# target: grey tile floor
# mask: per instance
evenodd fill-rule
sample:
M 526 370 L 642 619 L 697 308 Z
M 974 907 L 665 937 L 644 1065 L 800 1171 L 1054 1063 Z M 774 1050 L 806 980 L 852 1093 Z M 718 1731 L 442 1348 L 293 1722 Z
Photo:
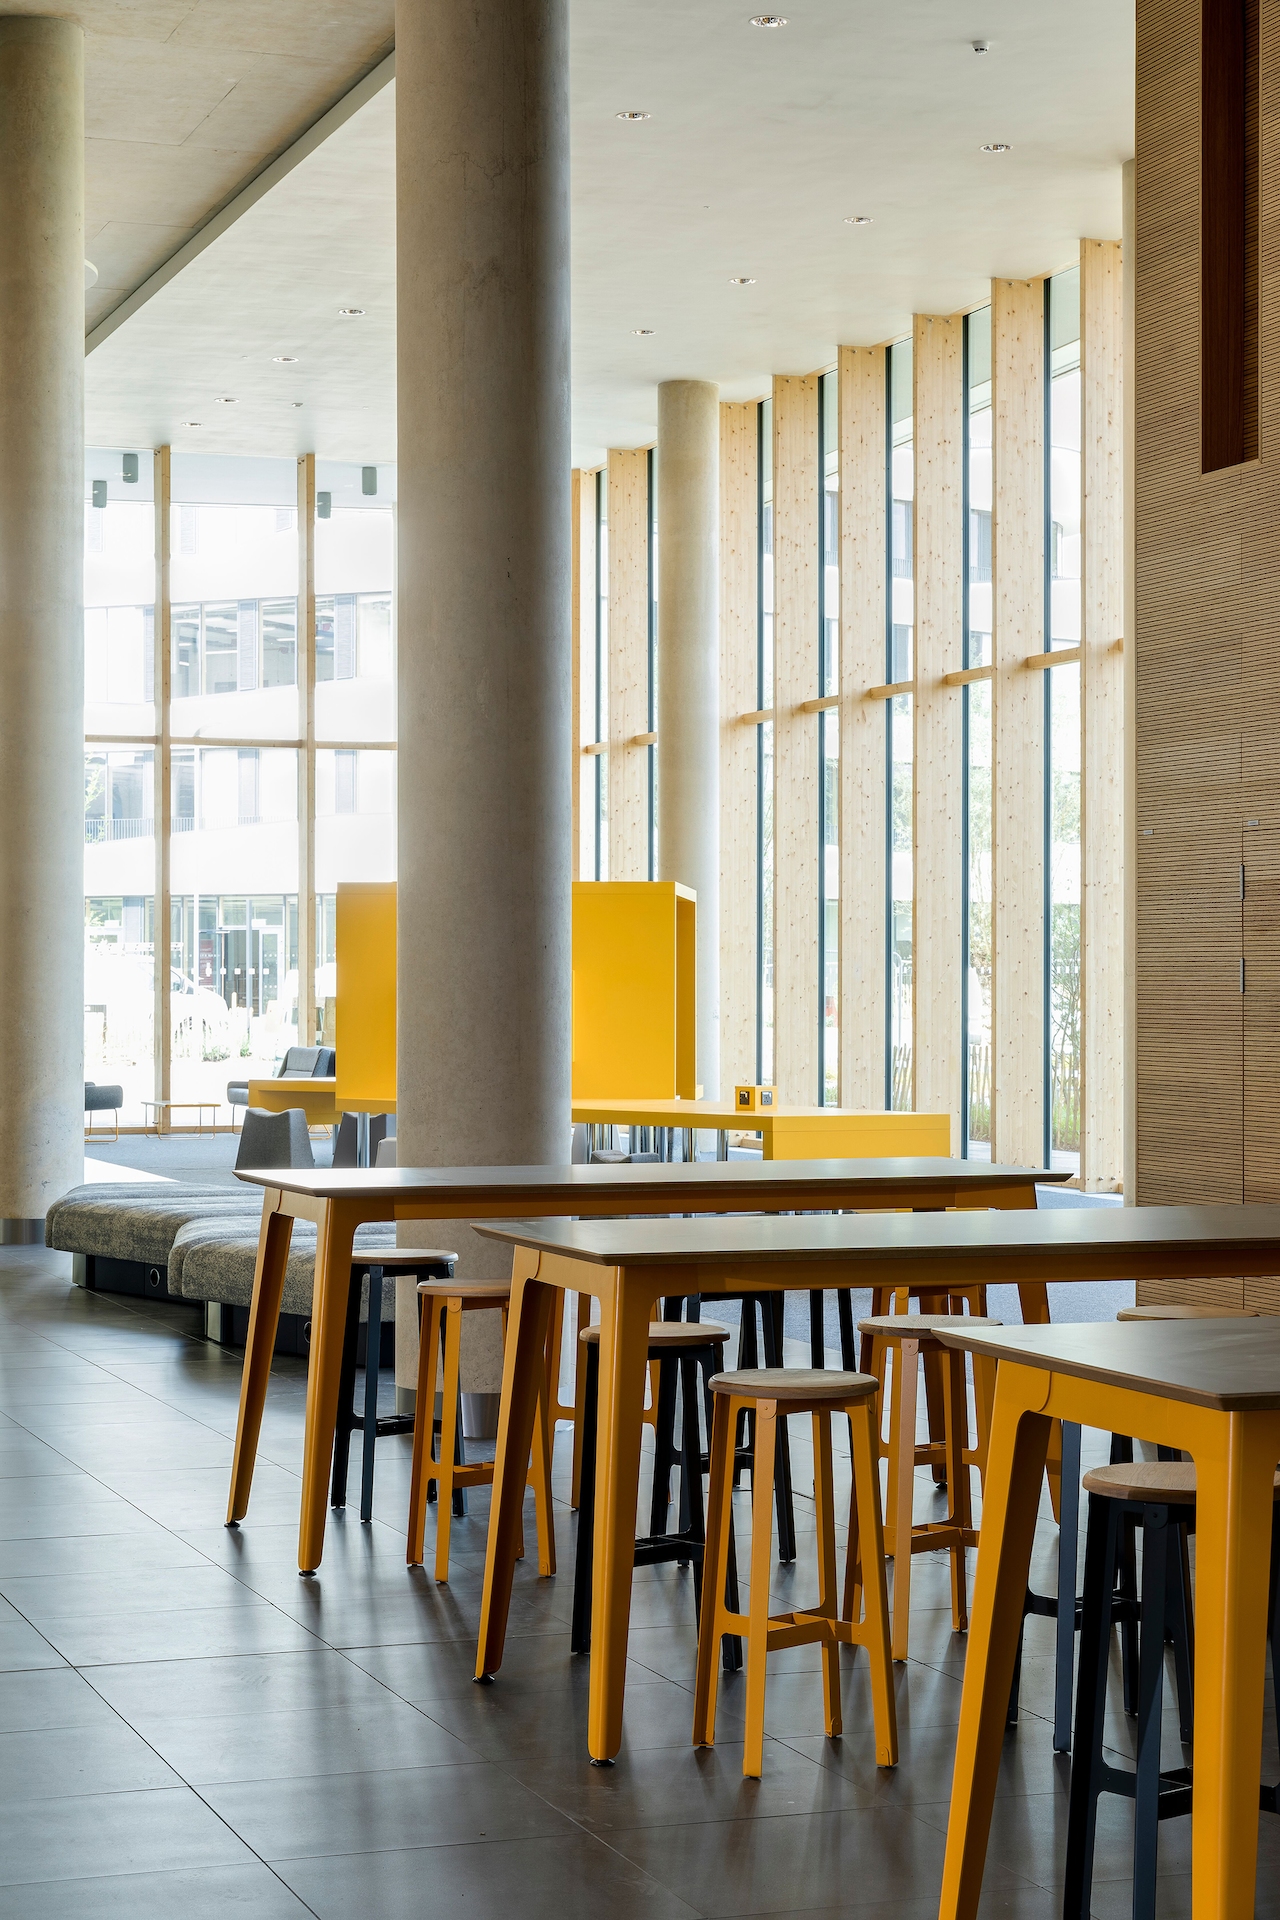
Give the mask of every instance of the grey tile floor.
M 669 1567 L 636 1574 L 625 1746 L 613 1770 L 592 1770 L 584 1752 L 588 1666 L 568 1653 L 573 1519 L 567 1508 L 567 1433 L 557 1458 L 559 1578 L 543 1582 L 531 1562 L 518 1569 L 506 1663 L 491 1689 L 472 1684 L 487 1495 L 456 1526 L 450 1585 L 403 1566 L 407 1442 L 379 1447 L 374 1523 L 332 1515 L 321 1575 L 301 1582 L 294 1561 L 305 1370 L 287 1359 L 275 1367 L 250 1515 L 236 1533 L 221 1526 L 239 1388 L 239 1358 L 203 1341 L 194 1312 L 76 1291 L 66 1257 L 18 1247 L 0 1251 L 0 1920 L 319 1915 L 322 1920 L 577 1920 L 756 1915 L 773 1920 L 930 1920 L 936 1910 L 965 1643 L 951 1634 L 945 1563 L 916 1560 L 911 1660 L 897 1672 L 902 1761 L 893 1773 L 874 1767 L 865 1655 L 846 1660 L 843 1740 L 823 1738 L 817 1656 L 807 1648 L 772 1658 L 764 1779 L 741 1780 L 742 1682 L 722 1682 L 718 1747 L 698 1753 L 689 1744 L 694 1637 L 689 1576 Z M 1021 1726 L 1006 1740 L 983 1913 L 1046 1920 L 1059 1913 L 1068 1774 L 1050 1749 L 1051 1627 L 1029 1627 Z M 1094 1911 L 1110 1920 L 1129 1912 L 1130 1809 L 1109 1801 L 1101 1814 Z M 799 1562 L 775 1578 L 779 1605 L 802 1603 L 812 1583 L 812 1511 L 803 1434 L 795 1424 Z M 1161 1918 L 1189 1914 L 1189 1828 L 1182 1820 L 1162 1832 Z M 1258 1913 L 1280 1912 L 1280 1823 L 1263 1818 Z M 1057 1542 L 1046 1517 L 1037 1544 L 1037 1580 L 1051 1583 Z M 1108 1723 L 1114 1747 L 1128 1753 L 1132 1732 L 1118 1710 Z M 1176 1722 L 1166 1721 L 1170 1763 L 1178 1755 Z M 1268 1713 L 1268 1764 L 1280 1769 Z

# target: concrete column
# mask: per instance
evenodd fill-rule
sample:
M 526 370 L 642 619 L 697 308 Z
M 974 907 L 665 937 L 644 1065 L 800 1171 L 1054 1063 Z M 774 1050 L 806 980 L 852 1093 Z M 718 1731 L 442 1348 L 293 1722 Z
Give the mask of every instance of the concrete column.
M 697 893 L 697 1077 L 709 1099 L 720 1095 L 719 914 L 720 852 L 719 781 L 719 405 L 717 385 L 707 381 L 671 380 L 658 387 L 658 446 L 657 877 L 686 884 Z
M 0 1231 L 6 1241 L 40 1239 L 49 1202 L 83 1179 L 83 521 L 84 191 L 83 31 L 71 19 L 0 16 L 0 1144 Z
M 398 825 L 398 1164 L 567 1164 L 570 1150 L 571 599 L 570 570 L 568 37 L 566 0 L 400 0 L 397 7 L 398 549 L 399 820 Z M 430 1228 L 431 1244 L 458 1249 L 463 1275 L 507 1275 L 511 1258 L 460 1223 Z M 498 1386 L 496 1316 L 487 1365 L 470 1367 L 469 1391 Z

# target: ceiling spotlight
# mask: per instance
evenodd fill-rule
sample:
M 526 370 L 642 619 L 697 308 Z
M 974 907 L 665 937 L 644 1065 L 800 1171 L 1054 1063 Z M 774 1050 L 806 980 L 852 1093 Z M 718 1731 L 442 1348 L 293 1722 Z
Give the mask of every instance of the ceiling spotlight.
M 1001 142 L 983 143 L 980 149 L 981 152 L 999 155 L 1012 151 L 1010 143 Z
M 730 278 L 730 284 L 738 286 L 744 286 L 756 283 L 753 276 L 734 276 Z
M 652 116 L 649 112 L 641 110 L 623 110 L 615 113 L 616 118 L 623 121 L 634 122 L 646 121 Z
M 990 52 L 990 43 L 985 40 L 975 40 L 972 44 L 972 49 L 975 55 L 984 56 Z
M 345 307 L 338 310 L 340 317 L 346 317 L 350 318 L 359 317 L 364 317 L 366 310 L 358 307 Z
M 651 336 L 655 329 L 644 327 L 631 330 L 637 336 Z
M 758 28 L 772 29 L 785 27 L 788 23 L 786 17 L 773 14 L 760 14 L 751 17 L 750 24 Z
M 297 356 L 284 355 L 273 356 L 273 362 L 276 364 L 297 364 Z
M 857 216 L 847 216 L 844 223 L 856 227 L 865 227 L 873 224 L 873 216 L 859 215 Z
M 300 401 L 296 401 L 291 404 L 296 409 L 301 409 L 304 405 L 304 403 Z
M 223 405 L 237 404 L 237 398 L 233 396 L 218 396 L 215 403 Z
M 180 423 L 185 428 L 197 428 L 201 427 L 203 423 L 192 420 Z

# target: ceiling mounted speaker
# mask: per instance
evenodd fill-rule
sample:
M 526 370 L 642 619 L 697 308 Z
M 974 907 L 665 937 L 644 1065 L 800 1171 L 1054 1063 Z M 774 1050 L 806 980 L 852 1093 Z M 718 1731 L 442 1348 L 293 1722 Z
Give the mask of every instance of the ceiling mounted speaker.
M 362 493 L 367 496 L 376 495 L 378 490 L 378 478 L 376 466 L 363 466 L 362 471 Z
M 331 493 L 327 491 L 321 491 L 316 493 L 316 510 L 317 518 L 326 520 L 331 517 L 332 505 Z
M 105 508 L 108 502 L 108 483 L 106 479 L 95 479 L 92 483 L 92 504 L 94 508 Z
M 139 458 L 137 453 L 124 453 L 122 457 L 122 477 L 125 483 L 136 484 L 139 478 Z

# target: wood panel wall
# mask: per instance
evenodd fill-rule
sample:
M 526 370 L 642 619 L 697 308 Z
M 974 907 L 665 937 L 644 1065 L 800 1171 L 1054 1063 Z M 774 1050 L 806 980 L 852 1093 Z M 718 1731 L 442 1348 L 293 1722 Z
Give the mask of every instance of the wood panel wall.
M 1025 657 L 1043 649 L 1045 629 L 1044 519 L 1044 436 L 1045 358 L 1043 281 L 992 282 L 993 608 L 993 1158 L 1008 1164 L 1041 1165 L 1044 1153 L 1044 689 L 1042 672 L 1025 668 Z
M 914 971 L 913 1016 L 914 1104 L 918 1111 L 950 1114 L 953 1148 L 959 1144 L 962 1088 L 963 870 L 963 692 L 944 684 L 943 675 L 964 668 L 963 515 L 964 443 L 963 318 L 917 315 L 913 327 L 913 421 L 915 460 L 914 583 L 915 632 L 914 769 Z
M 782 1101 L 811 1105 L 818 1101 L 820 783 L 818 718 L 796 709 L 819 696 L 819 376 L 777 376 L 773 383 L 773 482 L 775 758 L 774 779 L 775 943 L 775 1078 Z
M 1262 0 L 1260 71 L 1260 458 L 1208 474 L 1202 472 L 1200 333 L 1201 7 L 1196 0 L 1138 0 L 1137 27 L 1134 464 L 1134 780 L 1136 796 L 1135 1015 L 1136 1197 L 1138 1204 L 1280 1198 L 1280 1133 L 1273 1110 L 1248 1124 L 1249 1090 L 1280 1081 L 1280 1035 L 1266 1013 L 1271 986 L 1265 962 L 1273 838 L 1280 829 L 1280 665 L 1274 640 L 1280 621 L 1280 473 L 1274 456 L 1280 419 L 1276 329 L 1268 324 L 1280 292 L 1280 182 L 1275 135 L 1280 128 L 1280 7 Z M 1280 1281 L 1227 1283 L 1248 1303 L 1280 1312 Z M 1197 1283 L 1147 1283 L 1143 1297 L 1224 1297 Z
M 757 836 L 757 727 L 743 724 L 740 717 L 758 708 L 758 403 L 723 403 L 720 408 L 720 489 L 721 889 L 721 1090 L 730 1094 L 734 1083 L 753 1083 L 756 1074 Z
M 608 798 L 609 844 L 608 877 L 613 880 L 646 880 L 649 876 L 648 785 L 649 759 L 647 748 L 630 744 L 648 730 L 648 624 L 649 620 L 648 525 L 648 450 L 609 450 L 607 468 L 608 634 Z
M 1081 243 L 1082 534 L 1081 763 L 1082 912 L 1081 917 L 1082 1070 L 1081 1185 L 1095 1191 L 1113 1191 L 1122 1180 L 1124 1163 L 1123 1059 L 1124 1041 L 1124 611 L 1123 272 L 1120 244 L 1087 240 Z
M 840 441 L 840 630 L 839 683 L 841 695 L 840 846 L 841 937 L 840 1104 L 858 1110 L 882 1110 L 885 1104 L 886 780 L 886 712 L 884 702 L 865 699 L 867 688 L 884 682 L 887 614 L 886 349 L 841 346 L 838 358 Z
M 571 483 L 572 699 L 572 737 L 574 748 L 572 810 L 573 851 L 572 878 L 594 878 L 595 756 L 582 752 L 583 747 L 595 741 L 596 723 L 595 707 L 597 591 L 596 572 L 597 525 L 596 470 L 573 470 Z

